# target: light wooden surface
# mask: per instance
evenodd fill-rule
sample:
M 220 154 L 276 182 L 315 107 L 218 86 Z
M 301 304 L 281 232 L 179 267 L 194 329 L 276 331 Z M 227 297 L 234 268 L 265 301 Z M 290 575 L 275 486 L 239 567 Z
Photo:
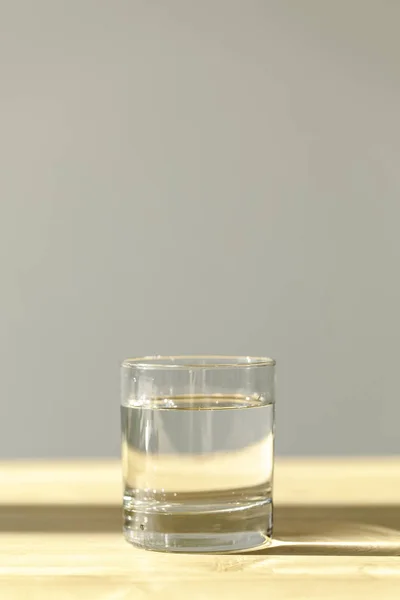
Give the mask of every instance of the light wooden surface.
M 172 555 L 135 550 L 122 539 L 120 520 L 121 483 L 119 463 L 113 462 L 0 463 L 0 600 L 57 600 L 62 599 L 135 600 L 156 598 L 186 600 L 228 598 L 232 600 L 257 598 L 309 600 L 364 599 L 377 597 L 381 600 L 400 599 L 400 459 L 280 460 L 277 464 L 275 482 L 275 541 L 272 547 L 262 552 L 237 555 Z

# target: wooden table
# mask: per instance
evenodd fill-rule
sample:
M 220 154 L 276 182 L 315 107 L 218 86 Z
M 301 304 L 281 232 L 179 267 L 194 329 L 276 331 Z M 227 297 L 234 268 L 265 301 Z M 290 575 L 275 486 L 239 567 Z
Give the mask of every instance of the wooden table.
M 193 600 L 222 598 L 228 600 L 262 598 L 277 600 L 292 598 L 298 600 L 357 599 L 400 600 L 400 459 L 278 460 L 275 482 L 275 542 L 271 548 L 258 553 L 235 555 L 172 555 L 135 550 L 122 539 L 120 520 L 121 482 L 118 462 L 106 462 L 0 463 L 0 600 L 57 600 L 61 599 L 136 600 L 152 598 Z

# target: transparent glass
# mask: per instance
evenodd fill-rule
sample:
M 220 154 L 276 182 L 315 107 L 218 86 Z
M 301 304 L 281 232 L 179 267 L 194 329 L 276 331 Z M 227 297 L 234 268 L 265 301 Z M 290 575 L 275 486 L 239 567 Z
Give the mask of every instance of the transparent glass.
M 124 360 L 122 367 L 122 454 L 124 485 L 124 532 L 126 539 L 137 547 L 172 552 L 234 552 L 265 546 L 270 542 L 272 531 L 272 496 L 274 449 L 274 360 L 268 358 L 205 356 L 157 357 Z

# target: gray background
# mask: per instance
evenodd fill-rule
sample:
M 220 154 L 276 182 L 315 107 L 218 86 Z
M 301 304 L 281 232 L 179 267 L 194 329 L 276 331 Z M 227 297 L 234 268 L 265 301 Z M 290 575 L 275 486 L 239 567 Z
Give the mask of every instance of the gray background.
M 400 114 L 400 3 L 396 0 L 200 0 L 0 0 L 0 242 L 1 246 L 0 377 L 0 457 L 108 456 L 119 453 L 119 360 L 125 356 L 152 353 L 236 353 L 273 355 L 278 361 L 278 452 L 288 454 L 379 454 L 399 452 L 400 244 Z

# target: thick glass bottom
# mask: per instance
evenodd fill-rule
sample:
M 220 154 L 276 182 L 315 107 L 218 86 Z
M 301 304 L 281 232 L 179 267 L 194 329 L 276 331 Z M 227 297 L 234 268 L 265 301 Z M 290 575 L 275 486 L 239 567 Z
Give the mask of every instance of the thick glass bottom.
M 267 546 L 271 543 L 272 529 L 272 505 L 271 498 L 255 502 L 248 502 L 243 505 L 237 503 L 214 506 L 200 507 L 196 505 L 188 505 L 177 507 L 167 512 L 165 507 L 147 509 L 142 505 L 134 508 L 131 501 L 129 508 L 124 508 L 124 533 L 126 540 L 137 547 L 150 550 L 170 552 L 205 553 L 209 552 L 226 553 L 245 551 Z

